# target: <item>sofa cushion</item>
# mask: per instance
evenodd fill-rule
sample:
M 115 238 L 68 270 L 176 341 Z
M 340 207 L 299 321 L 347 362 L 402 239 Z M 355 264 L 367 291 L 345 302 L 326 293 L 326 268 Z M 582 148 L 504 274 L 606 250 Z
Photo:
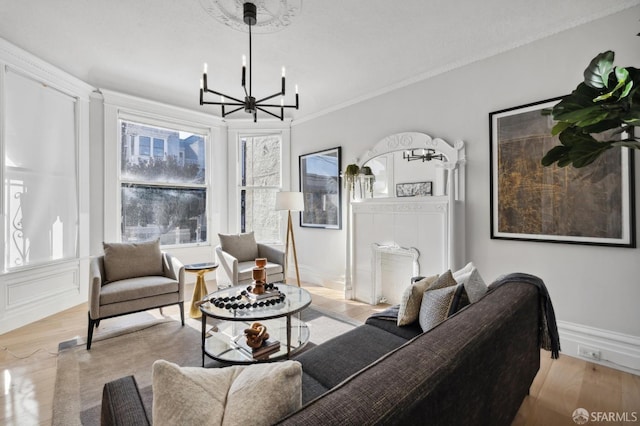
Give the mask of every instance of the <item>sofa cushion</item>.
M 270 425 L 301 407 L 302 403 L 302 371 L 300 363 L 291 361 L 219 368 L 180 367 L 176 364 L 163 360 L 158 360 L 153 364 L 152 373 L 153 401 L 153 425 L 158 426 L 184 424 L 231 425 Z
M 488 288 L 481 276 L 477 268 L 470 262 L 471 269 L 455 277 L 454 277 L 459 284 L 463 284 L 466 292 L 471 303 L 474 303 L 482 297 L 487 292 Z
M 423 294 L 430 285 L 438 279 L 438 275 L 423 278 L 418 281 L 411 283 L 404 291 L 402 295 L 399 307 L 397 322 L 397 326 L 404 326 L 415 322 L 418 318 L 421 303 Z
M 153 241 L 138 243 L 109 243 L 103 242 L 104 256 L 105 282 L 111 282 L 124 279 L 146 276 L 160 276 L 164 275 L 162 254 L 160 248 L 159 239 Z
M 222 234 L 218 234 L 220 242 L 221 249 L 225 252 L 236 258 L 239 262 L 252 261 L 259 257 L 258 252 L 258 248 L 253 231 L 248 233 L 231 235 Z
M 365 324 L 371 325 L 402 338 L 409 340 L 422 333 L 422 330 L 417 319 L 412 323 L 404 326 L 398 326 L 396 321 L 391 321 L 387 319 L 373 317 L 369 317 L 365 322 Z
M 161 276 L 145 276 L 143 277 L 125 279 L 112 282 L 102 286 L 100 293 L 100 305 L 104 305 L 144 298 L 170 293 L 176 293 L 180 290 L 178 282 L 169 278 Z
M 458 283 L 453 277 L 451 270 L 447 270 L 444 274 L 439 275 L 438 279 L 433 282 L 428 288 L 427 290 L 439 289 L 452 286 L 456 286 Z
M 443 321 L 448 317 L 455 294 L 458 287 L 454 285 L 446 287 L 429 290 L 424 293 L 421 307 L 419 315 L 419 323 L 423 331 L 427 331 L 434 327 Z
M 358 371 L 392 350 L 404 344 L 407 340 L 376 327 L 365 324 L 327 341 L 320 345 L 305 351 L 294 359 L 302 363 L 303 370 L 323 386 L 331 388 Z
M 329 388 L 323 385 L 310 375 L 303 371 L 302 380 L 302 403 L 303 405 L 323 394 L 329 390 Z
M 468 262 L 464 267 L 452 273 L 454 279 L 459 282 L 461 276 L 463 276 L 469 274 L 475 266 L 472 262 Z

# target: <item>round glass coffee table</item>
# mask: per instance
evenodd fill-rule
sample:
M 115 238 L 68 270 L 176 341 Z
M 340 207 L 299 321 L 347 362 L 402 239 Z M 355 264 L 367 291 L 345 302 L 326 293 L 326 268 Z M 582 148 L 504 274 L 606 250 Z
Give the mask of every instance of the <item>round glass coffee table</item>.
M 282 302 L 266 306 L 245 308 L 233 308 L 233 303 L 245 305 L 254 301 L 245 296 L 222 307 L 215 306 L 210 300 L 236 299 L 246 287 L 238 286 L 219 290 L 204 297 L 199 307 L 202 314 L 202 364 L 204 368 L 205 356 L 217 361 L 227 364 L 249 364 L 261 362 L 268 362 L 289 358 L 304 347 L 309 340 L 310 333 L 307 325 L 293 314 L 300 312 L 311 304 L 311 296 L 309 292 L 302 288 L 279 283 L 275 283 L 276 287 L 285 296 Z M 259 322 L 267 327 L 270 341 L 280 341 L 279 347 L 267 353 L 254 356 L 246 347 L 245 341 L 244 330 L 251 327 L 253 322 Z M 207 331 L 207 317 L 219 320 Z

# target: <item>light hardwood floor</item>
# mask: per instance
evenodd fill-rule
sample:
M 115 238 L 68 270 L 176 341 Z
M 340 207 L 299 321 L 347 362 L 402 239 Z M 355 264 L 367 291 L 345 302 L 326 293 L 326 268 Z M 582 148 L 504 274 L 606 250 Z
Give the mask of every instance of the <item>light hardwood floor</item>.
M 50 425 L 56 370 L 57 347 L 59 342 L 86 335 L 87 307 L 83 304 L 0 336 L 0 380 L 2 384 L 0 399 L 0 425 Z M 600 411 L 622 413 L 636 413 L 640 423 L 640 376 L 625 373 L 561 354 L 560 360 L 551 360 L 548 352 L 541 351 L 541 368 L 513 423 L 515 425 L 574 425 L 571 415 L 575 409 L 581 407 L 591 411 Z M 383 306 L 374 307 L 360 302 L 343 300 L 341 292 L 313 285 L 303 285 L 312 293 L 314 305 L 342 314 L 362 322 L 374 311 L 383 309 Z M 136 321 L 136 316 L 126 316 L 103 321 L 99 327 L 112 329 L 129 326 Z M 628 423 L 607 421 L 607 425 Z M 191 294 L 193 286 L 187 286 L 187 294 Z

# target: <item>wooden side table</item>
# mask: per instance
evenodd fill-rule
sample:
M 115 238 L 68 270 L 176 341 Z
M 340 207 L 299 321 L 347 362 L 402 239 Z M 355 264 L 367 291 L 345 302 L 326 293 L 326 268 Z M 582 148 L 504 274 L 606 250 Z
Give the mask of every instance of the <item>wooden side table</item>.
M 218 268 L 218 264 L 214 262 L 209 262 L 207 263 L 201 263 L 189 264 L 184 266 L 186 272 L 195 273 L 197 277 L 192 298 L 189 314 L 191 318 L 201 318 L 202 313 L 196 303 L 204 298 L 208 293 L 204 277 L 206 273 L 214 271 Z

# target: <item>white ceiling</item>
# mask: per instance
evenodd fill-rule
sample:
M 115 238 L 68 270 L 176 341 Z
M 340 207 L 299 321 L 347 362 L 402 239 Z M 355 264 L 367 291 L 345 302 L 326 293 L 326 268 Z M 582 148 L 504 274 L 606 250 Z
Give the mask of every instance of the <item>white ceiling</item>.
M 287 66 L 288 95 L 293 93 L 293 84 L 299 84 L 301 108 L 290 115 L 295 119 L 311 117 L 504 51 L 639 4 L 640 0 L 302 0 L 302 9 L 290 26 L 278 32 L 253 35 L 254 96 L 261 97 L 279 91 L 281 66 Z M 95 87 L 114 90 L 196 110 L 205 110 L 219 116 L 219 107 L 200 107 L 197 100 L 203 61 L 209 64 L 209 87 L 241 98 L 241 56 L 248 53 L 248 36 L 220 23 L 206 13 L 198 0 L 0 0 L 0 37 L 55 65 Z M 230 117 L 247 118 L 244 113 Z

